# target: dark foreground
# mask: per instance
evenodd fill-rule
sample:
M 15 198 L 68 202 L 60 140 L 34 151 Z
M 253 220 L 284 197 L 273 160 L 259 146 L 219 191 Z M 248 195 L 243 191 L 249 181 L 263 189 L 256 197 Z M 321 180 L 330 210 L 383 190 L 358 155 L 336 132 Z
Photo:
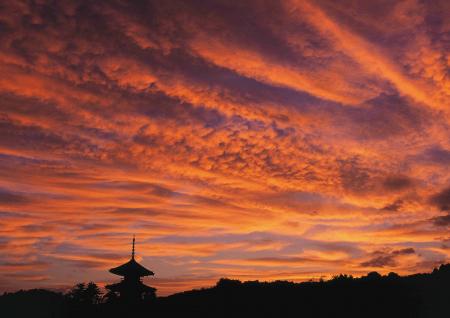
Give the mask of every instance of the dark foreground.
M 195 290 L 150 300 L 143 303 L 131 305 L 123 304 L 118 300 L 106 302 L 101 300 L 97 295 L 75 297 L 44 290 L 29 290 L 0 296 L 0 317 L 50 317 L 54 318 L 65 317 L 243 317 L 437 317 L 450 317 L 450 264 L 446 264 L 428 274 L 419 274 L 402 277 L 392 273 L 384 277 L 374 272 L 360 278 L 354 278 L 342 275 L 328 281 L 322 282 L 293 283 L 281 281 L 271 283 L 249 282 L 222 279 L 214 287 L 200 290 Z

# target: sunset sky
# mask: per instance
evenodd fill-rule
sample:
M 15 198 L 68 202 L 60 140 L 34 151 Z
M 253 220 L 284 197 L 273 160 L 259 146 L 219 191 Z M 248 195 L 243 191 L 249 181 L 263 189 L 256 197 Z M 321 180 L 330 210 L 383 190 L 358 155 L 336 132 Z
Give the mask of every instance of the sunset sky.
M 428 271 L 450 259 L 450 1 L 349 1 L 228 1 L 1 1 L 0 12 L 0 292 L 39 287 L 61 289 L 90 279 L 102 285 L 120 280 L 107 270 L 130 259 L 132 234 L 136 235 L 137 260 L 157 275 L 144 281 L 158 289 L 158 295 L 213 285 L 220 278 L 303 281 L 345 273 L 359 276 L 371 271 L 405 274 Z

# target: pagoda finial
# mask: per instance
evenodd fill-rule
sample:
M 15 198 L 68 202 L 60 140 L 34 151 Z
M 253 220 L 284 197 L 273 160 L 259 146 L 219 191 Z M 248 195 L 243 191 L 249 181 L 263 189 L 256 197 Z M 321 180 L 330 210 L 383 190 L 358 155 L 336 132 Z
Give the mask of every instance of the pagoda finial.
M 135 255 L 135 235 L 133 235 L 132 248 L 132 258 L 134 261 Z

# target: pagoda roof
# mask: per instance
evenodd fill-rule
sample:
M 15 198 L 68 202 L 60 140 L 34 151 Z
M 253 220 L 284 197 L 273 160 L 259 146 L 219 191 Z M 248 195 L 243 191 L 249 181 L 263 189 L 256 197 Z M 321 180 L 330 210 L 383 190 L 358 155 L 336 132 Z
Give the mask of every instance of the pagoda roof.
M 140 277 L 154 275 L 154 273 L 146 268 L 135 261 L 135 238 L 133 235 L 132 245 L 132 249 L 131 258 L 128 262 L 116 267 L 109 270 L 112 273 L 117 275 L 127 277 L 125 276 L 134 277 Z
M 114 274 L 121 276 L 136 276 L 140 277 L 154 275 L 154 273 L 150 270 L 149 270 L 135 261 L 134 257 L 131 257 L 133 258 L 126 263 L 114 268 L 111 268 L 109 271 Z
M 131 284 L 126 282 L 127 281 L 120 281 L 122 282 L 106 285 L 105 288 L 112 291 L 114 291 L 121 292 L 128 289 L 132 286 L 132 288 L 137 290 L 141 292 L 152 292 L 156 291 L 156 289 L 152 287 L 146 285 L 140 281 L 135 282 Z

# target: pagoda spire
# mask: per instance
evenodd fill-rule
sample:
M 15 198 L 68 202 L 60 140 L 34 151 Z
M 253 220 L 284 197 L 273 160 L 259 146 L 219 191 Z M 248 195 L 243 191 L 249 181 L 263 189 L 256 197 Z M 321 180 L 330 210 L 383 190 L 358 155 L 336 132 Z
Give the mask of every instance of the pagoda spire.
M 132 248 L 132 256 L 131 254 L 133 261 L 135 257 L 135 236 L 133 233 Z

